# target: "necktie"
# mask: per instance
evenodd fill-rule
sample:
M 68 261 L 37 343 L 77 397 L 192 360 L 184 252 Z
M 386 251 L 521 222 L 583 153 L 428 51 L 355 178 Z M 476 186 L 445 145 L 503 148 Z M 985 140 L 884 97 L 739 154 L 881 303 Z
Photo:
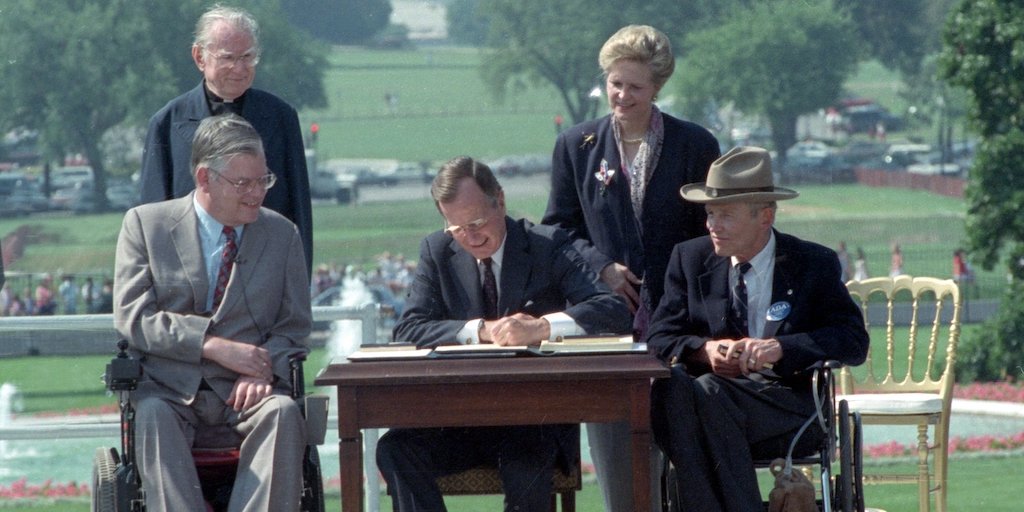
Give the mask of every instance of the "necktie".
M 484 278 L 482 283 L 485 311 L 484 319 L 491 320 L 498 318 L 498 294 L 495 276 L 492 269 L 492 259 L 488 257 L 482 260 L 484 267 Z
M 229 280 L 237 252 L 236 235 L 235 230 L 231 227 L 225 226 L 222 232 L 226 239 L 226 241 L 222 252 L 221 263 L 214 292 L 213 303 L 212 309 L 216 311 L 221 302 Z
M 742 335 L 748 336 L 748 300 L 747 289 L 744 276 L 753 266 L 748 262 L 744 262 L 735 267 L 738 272 L 736 284 L 734 288 L 734 299 L 733 310 L 735 317 L 735 322 Z

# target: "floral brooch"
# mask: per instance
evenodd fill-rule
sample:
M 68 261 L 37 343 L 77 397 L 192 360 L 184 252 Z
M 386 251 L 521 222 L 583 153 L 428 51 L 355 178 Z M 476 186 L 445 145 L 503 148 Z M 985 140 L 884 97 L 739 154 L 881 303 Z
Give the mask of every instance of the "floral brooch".
M 601 184 L 600 192 L 603 197 L 606 194 L 607 188 L 610 184 L 615 174 L 615 169 L 610 168 L 606 160 L 602 158 L 600 165 L 600 169 L 594 175 Z

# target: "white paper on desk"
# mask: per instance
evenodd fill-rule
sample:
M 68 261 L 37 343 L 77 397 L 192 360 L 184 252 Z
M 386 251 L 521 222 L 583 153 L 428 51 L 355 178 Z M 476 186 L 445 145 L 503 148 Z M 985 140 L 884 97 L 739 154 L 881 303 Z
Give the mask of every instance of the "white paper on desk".
M 429 348 L 417 348 L 414 346 L 406 347 L 384 347 L 362 348 L 348 355 L 347 358 L 352 361 L 368 361 L 427 358 L 433 350 Z
M 526 346 L 504 346 L 486 343 L 481 344 L 469 345 L 441 345 L 434 348 L 434 352 L 439 355 L 452 354 L 476 354 L 499 353 L 507 353 L 526 352 L 530 348 Z

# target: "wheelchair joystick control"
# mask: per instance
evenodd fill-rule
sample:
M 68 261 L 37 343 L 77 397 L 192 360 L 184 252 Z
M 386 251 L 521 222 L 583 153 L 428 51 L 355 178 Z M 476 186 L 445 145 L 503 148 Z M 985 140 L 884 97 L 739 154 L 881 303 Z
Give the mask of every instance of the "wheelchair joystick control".
M 119 354 L 106 366 L 106 381 L 108 389 L 112 391 L 130 391 L 135 389 L 142 372 L 139 362 L 127 353 L 128 343 L 125 339 L 118 341 Z

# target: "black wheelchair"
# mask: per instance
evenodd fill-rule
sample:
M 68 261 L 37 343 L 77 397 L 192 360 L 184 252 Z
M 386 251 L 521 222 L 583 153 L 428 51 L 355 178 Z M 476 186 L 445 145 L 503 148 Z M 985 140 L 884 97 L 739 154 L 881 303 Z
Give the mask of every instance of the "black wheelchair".
M 106 367 L 105 380 L 108 389 L 118 393 L 121 421 L 121 450 L 114 447 L 98 447 L 95 453 L 93 465 L 91 510 L 95 512 L 142 512 L 146 511 L 145 496 L 135 458 L 135 411 L 129 400 L 129 395 L 136 387 L 142 372 L 139 362 L 127 354 L 128 342 L 122 339 L 118 343 L 119 352 Z M 323 512 L 325 508 L 321 466 L 316 445 L 321 444 L 326 430 L 327 400 L 325 396 L 312 397 L 305 394 L 303 368 L 304 355 L 291 359 L 292 398 L 296 400 L 306 419 L 308 441 L 303 462 L 303 486 L 300 511 L 305 512 Z M 226 510 L 233 484 L 239 456 L 238 449 L 220 449 L 216 450 L 192 450 L 205 500 L 214 511 Z
M 786 463 L 797 471 L 818 469 L 816 505 L 823 512 L 864 512 L 862 441 L 862 431 L 860 413 L 850 412 L 845 399 L 836 403 L 834 372 L 838 372 L 842 365 L 834 361 L 816 364 L 810 371 L 816 407 L 815 415 L 808 419 L 790 444 L 788 453 L 777 455 L 786 458 Z M 677 485 L 675 469 L 667 459 L 662 475 L 662 511 L 675 512 L 679 507 L 679 493 L 687 491 Z M 818 428 L 825 434 L 819 443 L 799 442 L 806 428 Z M 781 469 L 772 465 L 778 458 L 754 459 L 755 468 L 770 468 L 774 471 Z M 769 510 L 769 502 L 764 501 L 765 510 Z M 813 483 L 815 478 L 808 476 Z

